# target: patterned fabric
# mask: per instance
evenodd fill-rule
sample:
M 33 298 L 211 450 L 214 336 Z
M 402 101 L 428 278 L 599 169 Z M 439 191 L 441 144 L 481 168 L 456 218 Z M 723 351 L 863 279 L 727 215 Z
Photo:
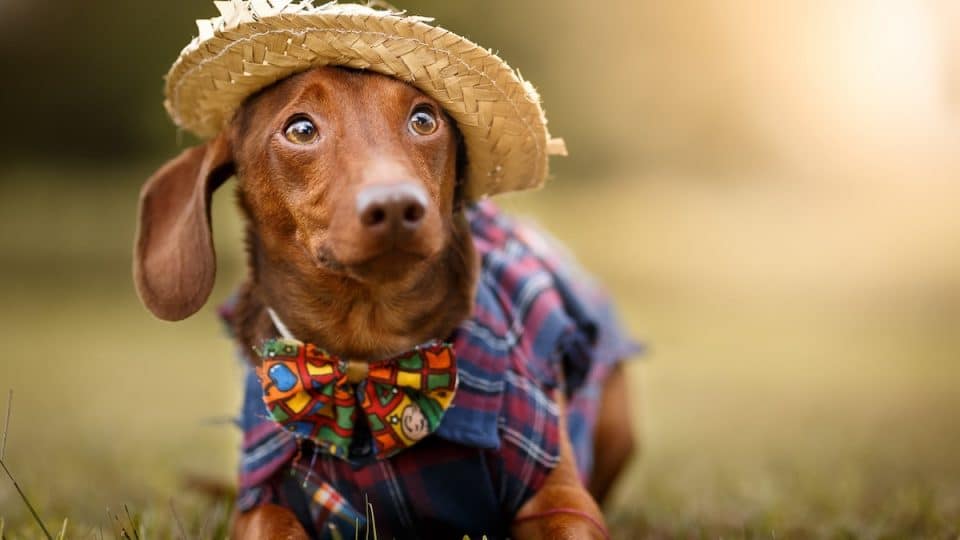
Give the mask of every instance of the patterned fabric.
M 454 397 L 456 385 L 456 368 L 451 345 L 434 342 L 389 359 L 368 364 L 335 357 L 312 345 L 289 339 L 272 339 L 265 342 L 260 353 L 262 364 L 255 369 L 263 388 L 263 399 L 270 417 L 299 438 L 308 440 L 325 452 L 346 460 L 359 414 L 363 412 L 371 436 L 372 452 L 378 459 L 385 459 L 414 444 L 436 430 Z
M 623 332 L 608 298 L 555 243 L 532 227 L 509 220 L 492 204 L 486 201 L 467 210 L 474 242 L 482 262 L 473 315 L 448 338 L 456 352 L 459 387 L 437 430 L 414 446 L 385 460 L 375 460 L 372 443 L 363 444 L 364 437 L 356 432 L 346 460 L 335 458 L 289 433 L 270 418 L 262 401 L 262 388 L 253 369 L 248 370 L 244 407 L 240 422 L 244 432 L 238 506 L 242 511 L 271 502 L 304 509 L 296 513 L 314 537 L 330 538 L 334 529 L 343 537 L 354 537 L 354 524 L 366 525 L 362 515 L 367 500 L 375 507 L 377 531 L 385 538 L 462 538 L 465 533 L 473 537 L 506 538 L 515 512 L 539 489 L 559 459 L 559 413 L 555 392 L 566 391 L 568 432 L 576 452 L 580 474 L 587 479 L 593 462 L 593 435 L 597 403 L 605 378 L 617 364 L 640 350 Z

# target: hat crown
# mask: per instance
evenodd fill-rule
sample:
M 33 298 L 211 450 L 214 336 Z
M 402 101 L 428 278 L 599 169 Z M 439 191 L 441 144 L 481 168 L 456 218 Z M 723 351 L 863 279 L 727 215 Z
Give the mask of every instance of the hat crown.
M 346 14 L 381 13 L 385 12 L 402 15 L 402 11 L 390 8 L 384 2 L 370 3 L 365 5 L 347 3 L 343 4 L 333 1 L 314 6 L 315 0 L 214 0 L 213 3 L 220 14 L 214 17 L 197 20 L 198 34 L 184 49 L 182 53 L 188 53 L 197 49 L 202 43 L 211 38 L 218 32 L 233 30 L 244 24 L 256 22 L 262 19 L 279 15 L 309 14 L 330 11 Z M 412 17 L 425 22 L 433 19 L 422 17 Z M 374 9 L 381 6 L 387 9 Z
M 561 140 L 551 140 L 536 89 L 494 53 L 448 30 L 429 24 L 433 19 L 408 15 L 378 0 L 363 4 L 328 2 L 315 6 L 315 0 L 215 0 L 218 16 L 197 21 L 199 35 L 188 44 L 166 77 L 166 108 L 177 125 L 202 137 L 212 137 L 226 125 L 247 97 L 283 78 L 319 66 L 338 66 L 381 73 L 407 82 L 438 101 L 458 125 L 467 150 L 466 197 L 476 200 L 489 194 L 540 187 L 548 175 L 548 155 L 565 153 Z

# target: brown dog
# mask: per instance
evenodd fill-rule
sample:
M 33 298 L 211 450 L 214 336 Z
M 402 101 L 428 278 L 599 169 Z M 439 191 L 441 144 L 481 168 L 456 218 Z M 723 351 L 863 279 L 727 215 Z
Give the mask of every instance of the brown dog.
M 374 360 L 450 334 L 471 313 L 479 263 L 461 205 L 458 181 L 465 157 L 456 127 L 435 101 L 405 83 L 383 76 L 327 67 L 292 76 L 249 99 L 218 137 L 173 159 L 150 179 L 142 191 L 139 231 L 135 257 L 135 279 L 143 302 L 165 320 L 181 320 L 203 306 L 213 286 L 215 263 L 209 220 L 210 194 L 230 176 L 238 176 L 238 202 L 247 222 L 250 276 L 243 287 L 233 320 L 237 337 L 247 349 L 277 334 L 267 308 L 275 308 L 293 334 L 343 357 Z M 561 460 L 539 492 L 522 506 L 512 531 L 516 538 L 603 538 L 602 517 L 593 497 L 602 500 L 633 449 L 623 373 L 618 368 L 606 382 L 595 438 L 604 445 L 595 462 L 588 492 L 577 475 L 574 456 L 562 422 Z M 308 538 L 291 510 L 267 504 L 235 518 L 234 538 Z

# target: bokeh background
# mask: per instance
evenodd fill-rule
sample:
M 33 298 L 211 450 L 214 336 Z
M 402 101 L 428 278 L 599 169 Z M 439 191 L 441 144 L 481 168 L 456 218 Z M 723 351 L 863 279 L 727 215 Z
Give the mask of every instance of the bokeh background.
M 545 191 L 503 198 L 504 206 L 542 222 L 610 287 L 632 331 L 650 345 L 648 355 L 630 368 L 642 454 L 624 478 L 607 512 L 618 537 L 956 537 L 960 528 L 960 43 L 960 5 L 951 0 L 523 0 L 407 0 L 398 4 L 497 50 L 541 89 L 554 133 L 566 137 L 572 156 L 555 162 L 555 177 Z M 215 13 L 207 1 L 0 0 L 0 115 L 0 336 L 0 411 L 8 388 L 16 391 L 4 460 L 52 529 L 69 516 L 74 536 L 117 530 L 113 518 L 125 504 L 158 532 L 182 515 L 191 538 L 212 534 L 210 511 L 181 485 L 192 474 L 231 482 L 239 434 L 227 423 L 239 405 L 239 368 L 213 312 L 244 274 L 240 227 L 227 187 L 215 198 L 215 231 L 221 271 L 211 306 L 183 324 L 155 321 L 136 300 L 129 272 L 137 189 L 153 170 L 194 141 L 175 130 L 162 109 L 162 76 L 195 31 L 193 20 Z M 10 482 L 0 476 L 0 513 L 12 538 L 35 531 Z

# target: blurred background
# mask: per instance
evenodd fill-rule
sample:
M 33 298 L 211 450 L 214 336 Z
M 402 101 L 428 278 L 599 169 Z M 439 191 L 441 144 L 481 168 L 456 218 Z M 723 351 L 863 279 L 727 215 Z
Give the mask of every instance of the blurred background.
M 631 366 L 636 424 L 643 437 L 642 455 L 626 474 L 607 513 L 619 537 L 956 537 L 960 529 L 960 83 L 960 5 L 951 0 L 613 0 L 599 1 L 407 0 L 397 6 L 437 18 L 438 23 L 496 50 L 541 89 L 554 135 L 565 136 L 572 156 L 554 162 L 555 177 L 544 191 L 502 198 L 502 205 L 540 221 L 610 287 L 633 333 L 651 346 L 645 359 Z M 78 537 L 99 527 L 109 535 L 111 510 L 125 505 L 157 523 L 169 523 L 174 512 L 206 520 L 180 485 L 192 473 L 231 482 L 239 437 L 228 421 L 238 408 L 240 371 L 213 311 L 244 275 L 240 225 L 226 186 L 215 199 L 215 232 L 221 269 L 209 307 L 183 324 L 153 320 L 136 298 L 129 273 L 137 190 L 154 170 L 194 141 L 174 128 L 162 109 L 162 77 L 196 30 L 192 20 L 216 13 L 206 0 L 124 1 L 0 0 L 1 129 L 0 140 L 0 332 L 6 344 L 0 366 L 0 397 L 16 392 L 4 460 L 52 528 L 68 516 Z M 13 530 L 34 530 L 10 482 L 0 476 L 0 515 Z

